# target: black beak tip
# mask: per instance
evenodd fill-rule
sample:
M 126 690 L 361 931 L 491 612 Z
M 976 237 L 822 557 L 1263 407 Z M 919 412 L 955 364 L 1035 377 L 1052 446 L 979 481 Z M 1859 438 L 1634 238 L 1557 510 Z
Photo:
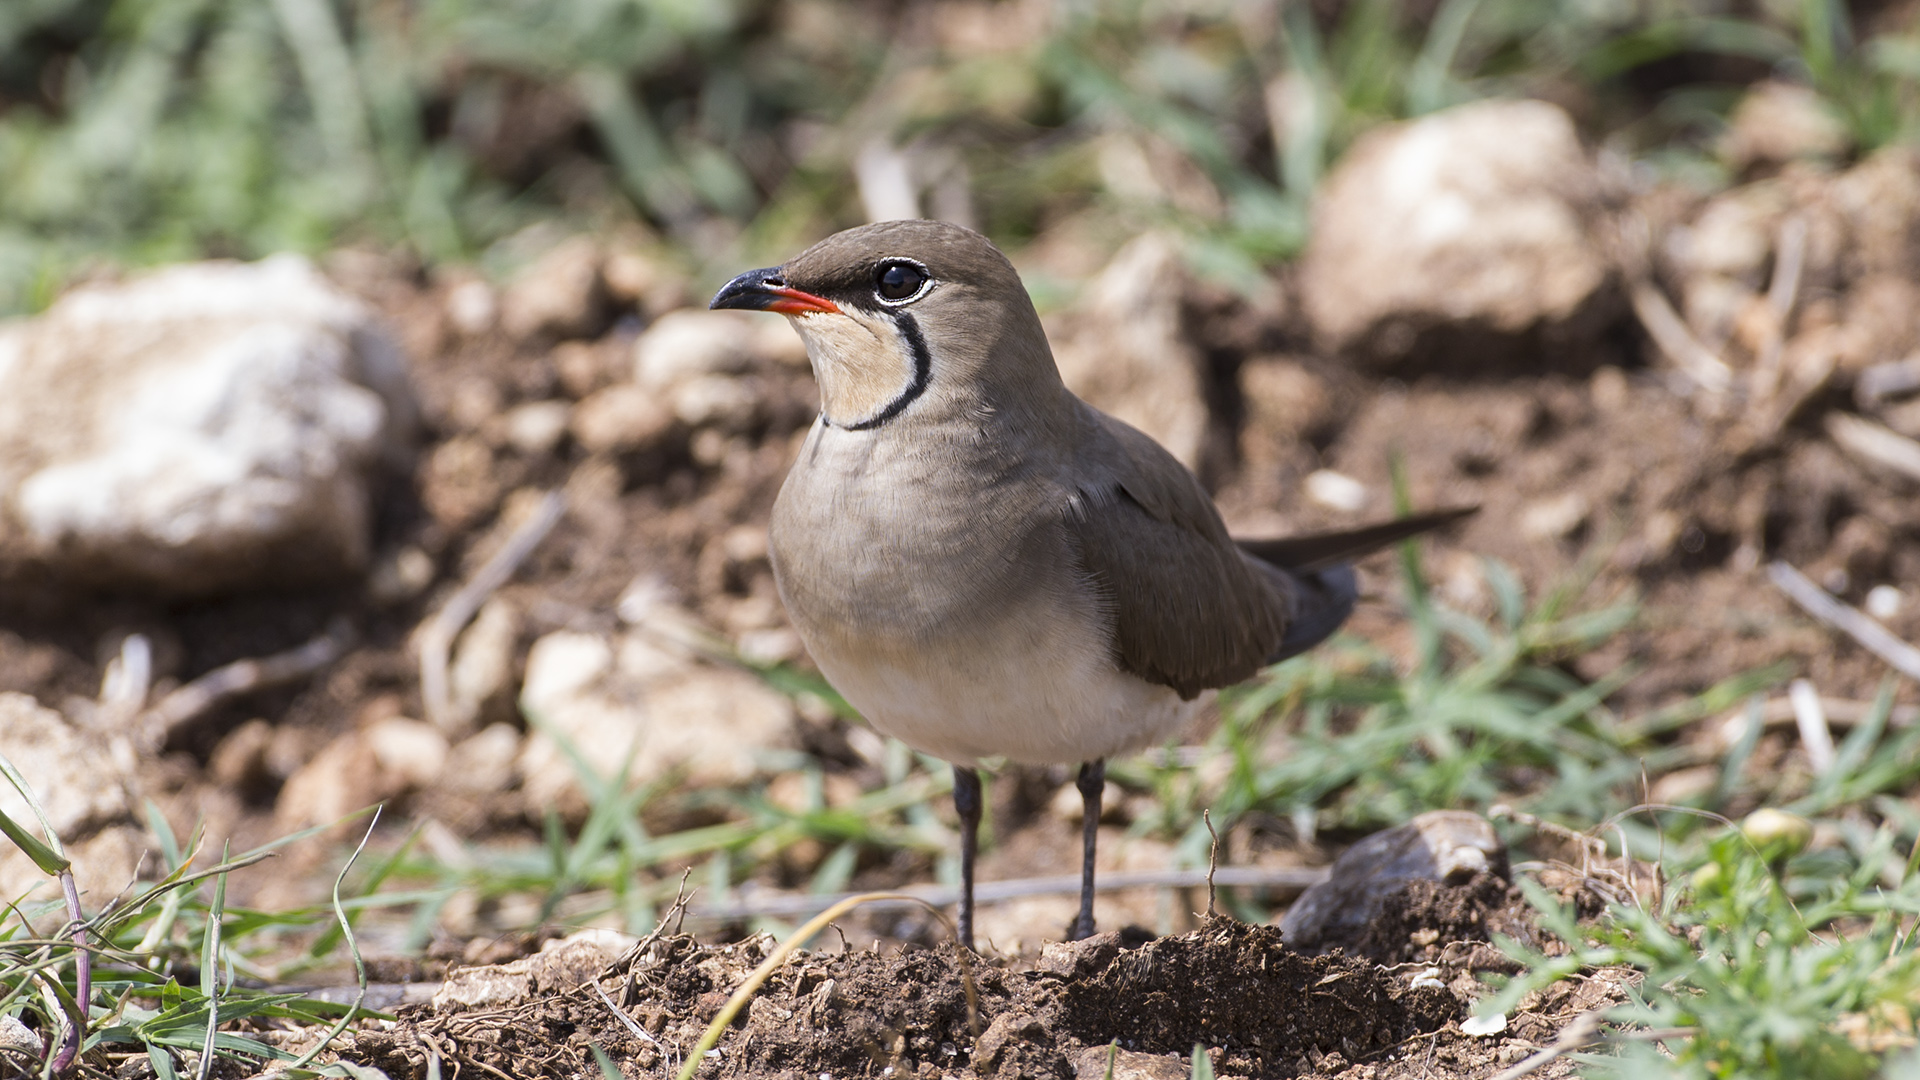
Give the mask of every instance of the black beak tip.
M 769 290 L 784 285 L 780 266 L 749 271 L 734 278 L 721 288 L 708 304 L 710 309 L 764 310 L 779 298 Z

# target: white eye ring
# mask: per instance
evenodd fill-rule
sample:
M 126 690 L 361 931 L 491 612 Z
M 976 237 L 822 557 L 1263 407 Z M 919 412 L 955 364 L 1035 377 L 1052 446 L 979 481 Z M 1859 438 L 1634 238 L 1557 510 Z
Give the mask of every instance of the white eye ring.
M 890 307 L 898 307 L 910 304 L 925 296 L 935 284 L 935 280 L 925 265 L 914 259 L 903 257 L 887 257 L 877 264 L 875 279 L 875 298 L 880 304 Z M 898 298 L 888 298 L 880 292 L 879 277 L 885 273 L 886 269 L 897 265 L 912 267 L 920 273 L 922 280 L 918 288 L 911 294 Z

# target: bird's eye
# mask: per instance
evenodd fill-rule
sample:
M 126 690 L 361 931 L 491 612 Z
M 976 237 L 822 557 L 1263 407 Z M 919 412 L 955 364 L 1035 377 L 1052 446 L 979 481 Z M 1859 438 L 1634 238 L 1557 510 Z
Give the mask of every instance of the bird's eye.
M 875 278 L 878 294 L 885 301 L 902 301 L 910 298 L 920 291 L 928 279 L 927 271 L 912 263 L 901 261 L 890 261 L 879 264 L 875 272 Z

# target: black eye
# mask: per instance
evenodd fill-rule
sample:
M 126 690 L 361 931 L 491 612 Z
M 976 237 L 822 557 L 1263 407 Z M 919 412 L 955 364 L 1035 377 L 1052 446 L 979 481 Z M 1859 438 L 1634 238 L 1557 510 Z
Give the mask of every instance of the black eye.
M 899 301 L 914 296 L 927 281 L 928 276 L 924 270 L 915 264 L 899 261 L 881 263 L 876 269 L 875 278 L 879 296 L 885 300 Z

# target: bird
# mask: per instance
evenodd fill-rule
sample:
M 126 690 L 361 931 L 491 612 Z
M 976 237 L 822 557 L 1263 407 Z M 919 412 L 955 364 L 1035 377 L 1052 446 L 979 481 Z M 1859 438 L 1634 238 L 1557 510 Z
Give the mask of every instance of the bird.
M 1063 384 L 1035 307 L 1010 261 L 983 235 L 951 223 L 907 218 L 837 231 L 781 265 L 741 273 L 718 290 L 709 307 L 783 314 L 801 336 L 819 389 L 820 408 L 777 495 L 768 531 L 771 568 L 789 619 L 824 678 L 877 730 L 950 764 L 961 838 L 958 939 L 972 949 L 974 872 L 983 802 L 979 766 L 986 757 L 1033 765 L 1075 765 L 1084 808 L 1080 905 L 1069 938 L 1092 935 L 1096 837 L 1108 758 L 1162 742 L 1184 729 L 1210 690 L 1236 683 L 1327 638 L 1352 612 L 1359 591 L 1349 559 L 1472 512 L 1460 507 L 1334 533 L 1236 542 L 1198 478 L 1149 436 L 1081 400 Z

